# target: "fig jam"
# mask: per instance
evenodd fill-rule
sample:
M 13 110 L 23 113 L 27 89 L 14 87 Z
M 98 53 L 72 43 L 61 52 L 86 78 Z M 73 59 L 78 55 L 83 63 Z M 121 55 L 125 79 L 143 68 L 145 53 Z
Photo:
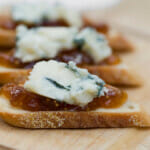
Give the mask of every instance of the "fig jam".
M 44 20 L 42 23 L 38 24 L 28 24 L 24 22 L 15 22 L 11 19 L 13 18 L 9 18 L 1 16 L 0 15 L 1 20 L 0 21 L 0 27 L 4 29 L 11 30 L 15 30 L 17 26 L 21 24 L 26 24 L 24 25 L 28 26 L 28 28 L 38 27 L 45 26 L 45 27 L 52 26 L 56 27 L 61 26 L 67 27 L 70 25 L 68 24 L 64 21 L 63 20 L 53 21 L 49 22 L 51 21 Z
M 0 92 L 9 100 L 11 105 L 17 108 L 20 108 L 24 110 L 35 111 L 61 111 L 65 110 L 72 111 L 86 111 L 95 110 L 99 108 L 115 108 L 119 107 L 125 103 L 127 98 L 127 94 L 124 92 L 116 88 L 106 85 L 105 86 L 108 90 L 108 92 L 103 96 L 96 98 L 94 98 L 92 102 L 88 103 L 86 106 L 82 107 L 74 105 L 71 105 L 64 102 L 60 102 L 53 99 L 47 98 L 43 96 L 38 95 L 30 92 L 26 90 L 22 87 L 12 83 L 8 83 L 10 84 L 7 84 L 2 87 Z
M 45 27 L 52 26 L 57 27 L 61 26 L 65 27 L 69 27 L 69 24 L 63 20 L 51 21 L 44 20 L 41 24 L 37 25 L 38 26 L 47 26 Z
M 0 16 L 1 20 L 0 21 L 0 27 L 6 29 L 11 30 L 15 30 L 18 25 L 23 24 L 24 24 L 30 28 L 43 26 L 48 27 L 52 27 L 50 26 L 57 27 L 61 26 L 65 27 L 69 27 L 69 24 L 63 20 L 52 21 L 44 20 L 39 24 L 28 24 L 24 22 L 17 22 L 13 21 L 11 17 L 5 16 Z M 82 28 L 89 27 L 95 28 L 98 32 L 106 34 L 107 33 L 109 29 L 107 25 L 108 24 L 102 23 L 94 23 L 85 19 L 83 19 L 84 24 Z
M 114 55 L 112 55 L 102 61 L 97 64 L 95 64 L 92 58 L 87 54 L 85 52 L 74 49 L 75 50 L 65 50 L 60 52 L 53 60 L 56 60 L 62 62 L 69 63 L 67 62 L 72 61 L 76 63 L 79 67 L 85 65 L 115 65 L 120 63 L 120 60 L 118 56 Z M 51 60 L 49 59 L 41 59 L 36 61 L 32 61 L 28 63 L 23 63 L 21 60 L 14 57 L 14 50 L 12 50 L 8 52 L 0 52 L 0 64 L 4 66 L 18 68 L 32 68 L 36 62 L 43 60 Z
M 58 61 L 68 63 L 69 61 L 73 61 L 74 62 L 78 65 L 90 64 L 94 64 L 94 62 L 92 58 L 86 53 L 77 49 L 73 49 L 75 50 L 65 50 L 59 53 L 54 59 Z
M 91 21 L 92 20 L 86 17 L 82 17 L 84 24 L 82 28 L 89 27 L 91 27 L 97 30 L 97 32 L 105 34 L 107 34 L 109 30 L 109 28 L 107 24 L 103 22 L 97 22 L 99 23 Z

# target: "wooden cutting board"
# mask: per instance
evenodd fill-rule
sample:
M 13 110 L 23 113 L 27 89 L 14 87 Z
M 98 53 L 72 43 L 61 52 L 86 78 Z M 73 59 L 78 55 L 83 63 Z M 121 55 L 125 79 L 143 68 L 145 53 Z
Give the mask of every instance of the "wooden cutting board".
M 33 130 L 17 128 L 10 126 L 6 124 L 2 121 L 0 121 L 0 150 L 18 149 L 25 150 L 46 150 L 50 149 L 63 150 L 78 150 L 76 149 L 85 150 L 89 149 L 96 150 L 132 150 L 146 150 L 150 149 L 150 128 L 143 129 L 139 128 L 117 128 L 109 129 L 105 128 L 101 129 L 91 129 L 75 130 L 49 129 Z M 129 99 L 134 101 L 142 105 L 146 111 L 150 114 L 150 78 L 150 35 L 146 32 L 149 28 L 148 23 L 150 24 L 150 20 L 147 24 L 139 25 L 140 19 L 135 19 L 135 24 L 131 24 L 130 20 L 133 16 L 125 10 L 129 9 L 135 5 L 129 5 L 130 1 L 126 1 L 126 2 L 117 7 L 114 11 L 103 14 L 106 15 L 109 22 L 112 22 L 118 25 L 119 29 L 123 31 L 128 38 L 133 42 L 136 48 L 135 52 L 123 54 L 121 54 L 122 59 L 129 65 L 135 69 L 143 78 L 143 86 L 138 88 L 124 88 L 129 93 Z M 118 17 L 120 17 L 120 20 L 126 20 L 125 24 L 119 21 Z M 141 5 L 139 2 L 137 6 Z M 122 16 L 126 18 L 122 19 Z M 146 2 L 146 0 L 141 2 Z M 133 27 L 136 25 L 136 28 Z M 122 12 L 124 9 L 124 13 Z

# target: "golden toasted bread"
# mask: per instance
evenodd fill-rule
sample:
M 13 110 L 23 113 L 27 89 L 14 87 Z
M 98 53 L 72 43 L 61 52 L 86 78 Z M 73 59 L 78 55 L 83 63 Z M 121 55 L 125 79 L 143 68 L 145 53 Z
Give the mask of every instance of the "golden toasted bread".
M 122 106 L 119 108 L 109 109 L 105 109 L 101 108 L 94 111 L 82 111 L 78 112 L 62 111 L 39 111 L 35 112 L 27 111 L 13 107 L 10 105 L 9 100 L 2 96 L 0 96 L 0 117 L 6 122 L 14 126 L 26 128 L 88 128 L 109 127 L 146 127 L 150 126 L 150 120 L 148 115 L 142 111 L 140 107 L 138 105 L 128 101 Z
M 109 43 L 110 46 L 114 51 L 119 52 L 124 52 L 133 51 L 134 49 L 134 48 L 133 44 L 129 43 L 131 42 L 129 41 L 123 36 L 122 35 L 122 34 L 114 30 L 110 30 L 107 36 Z
M 15 35 L 15 31 L 11 30 L 8 30 L 0 28 L 0 47 L 3 48 L 11 48 L 15 46 L 15 43 L 16 39 L 15 41 L 16 36 Z

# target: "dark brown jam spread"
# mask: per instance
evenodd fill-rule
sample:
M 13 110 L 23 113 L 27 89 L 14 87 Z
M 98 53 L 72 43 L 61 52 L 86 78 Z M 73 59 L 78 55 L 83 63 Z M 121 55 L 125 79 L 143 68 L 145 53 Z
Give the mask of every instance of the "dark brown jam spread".
M 0 16 L 1 18 L 0 23 L 0 27 L 4 29 L 12 30 L 16 29 L 16 27 L 20 24 L 24 24 L 30 28 L 34 27 L 47 26 L 61 26 L 68 27 L 69 25 L 64 21 L 63 20 L 53 21 L 50 22 L 45 20 L 41 23 L 39 24 L 28 24 L 24 22 L 15 22 L 10 18 Z
M 107 33 L 109 29 L 108 25 L 102 22 L 97 23 L 90 20 L 88 19 L 90 18 L 83 17 L 83 21 L 84 23 L 83 28 L 87 27 L 91 27 L 95 29 L 99 32 L 104 34 L 108 34 Z
M 108 26 L 107 25 L 103 23 L 98 23 L 100 24 L 85 24 L 83 28 L 86 27 L 91 27 L 97 30 L 97 32 L 105 34 L 108 32 Z
M 62 62 L 66 62 L 66 63 L 70 61 L 74 61 L 78 66 L 89 65 L 115 65 L 120 63 L 120 61 L 119 57 L 115 55 L 111 55 L 111 56 L 102 61 L 97 64 L 95 64 L 93 60 L 89 55 L 82 51 L 74 49 L 75 50 L 65 50 L 60 52 L 53 60 L 56 60 Z M 14 50 L 6 52 L 0 52 L 0 64 L 2 64 L 4 66 L 19 68 L 32 68 L 35 63 L 42 60 L 51 60 L 49 59 L 43 59 L 35 61 L 34 61 L 27 63 L 23 63 L 21 60 L 14 57 Z
M 77 64 L 79 65 L 90 64 L 94 64 L 94 62 L 92 58 L 86 53 L 80 50 L 75 49 L 73 50 L 65 50 L 59 53 L 54 59 L 58 61 L 68 63 L 69 61 L 73 61 Z
M 53 27 L 57 26 L 55 27 L 62 26 L 67 27 L 70 25 L 68 23 L 63 20 L 51 21 L 52 22 L 48 21 L 44 20 L 46 21 L 44 21 L 40 24 L 36 25 L 39 26 L 48 26 L 46 27 L 51 26 L 55 26 Z
M 30 28 L 35 27 L 45 26 L 49 27 L 47 26 L 52 26 L 56 27 L 57 26 L 61 26 L 68 27 L 69 25 L 68 23 L 63 20 L 59 20 L 53 21 L 43 20 L 41 23 L 37 24 L 28 24 L 24 22 L 17 22 L 13 21 L 11 17 L 5 16 L 0 16 L 1 20 L 0 21 L 0 27 L 6 29 L 10 29 L 14 30 L 18 25 L 23 24 L 24 24 Z M 86 27 L 90 27 L 95 28 L 98 32 L 106 34 L 107 33 L 109 29 L 107 25 L 104 23 L 94 23 L 84 18 L 83 19 L 84 24 L 82 28 Z
M 9 100 L 12 106 L 26 110 L 35 111 L 57 111 L 57 110 L 61 111 L 65 110 L 72 111 L 84 111 L 95 110 L 99 108 L 115 108 L 119 107 L 125 103 L 127 99 L 127 94 L 124 92 L 116 88 L 106 85 L 104 86 L 107 87 L 108 91 L 105 95 L 98 98 L 94 98 L 92 102 L 88 103 L 86 106 L 82 107 L 74 105 L 67 104 L 64 102 L 59 102 L 53 99 L 48 98 L 26 91 L 23 87 L 10 83 L 8 84 L 2 87 L 0 92 Z
M 114 54 L 110 56 L 97 64 L 101 65 L 116 65 L 120 63 L 121 63 L 121 59 L 116 55 Z
M 63 20 L 53 21 L 50 22 L 45 20 L 41 23 L 39 24 L 28 24 L 24 22 L 14 22 L 12 19 L 8 18 L 3 18 L 0 22 L 0 27 L 4 29 L 12 30 L 16 29 L 16 27 L 20 24 L 24 24 L 30 28 L 34 27 L 47 26 L 45 27 L 52 26 L 57 27 L 58 26 L 62 26 L 67 27 L 70 25 L 68 24 L 64 21 Z

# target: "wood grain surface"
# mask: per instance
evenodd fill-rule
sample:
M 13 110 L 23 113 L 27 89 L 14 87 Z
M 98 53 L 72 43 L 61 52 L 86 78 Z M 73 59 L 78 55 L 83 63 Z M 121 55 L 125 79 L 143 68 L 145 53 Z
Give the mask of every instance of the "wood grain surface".
M 150 150 L 150 128 L 143 129 L 139 128 L 115 128 L 111 129 L 103 128 L 104 129 L 73 130 L 51 129 L 33 130 L 17 128 L 10 126 L 6 124 L 2 121 L 0 121 L 0 149 L 7 150 L 13 149 L 30 150 L 80 150 L 118 150 Z M 135 52 L 123 54 L 121 54 L 122 59 L 130 66 L 135 68 L 136 72 L 138 72 L 143 78 L 143 86 L 139 88 L 123 88 L 128 91 L 129 99 L 134 101 L 142 105 L 146 111 L 150 114 L 150 54 L 150 32 L 149 28 L 150 24 L 150 0 L 131 0 L 124 1 L 118 6 L 107 11 L 102 11 L 98 13 L 96 18 L 101 18 L 106 17 L 105 20 L 111 23 L 121 31 L 134 43 L 135 47 Z

